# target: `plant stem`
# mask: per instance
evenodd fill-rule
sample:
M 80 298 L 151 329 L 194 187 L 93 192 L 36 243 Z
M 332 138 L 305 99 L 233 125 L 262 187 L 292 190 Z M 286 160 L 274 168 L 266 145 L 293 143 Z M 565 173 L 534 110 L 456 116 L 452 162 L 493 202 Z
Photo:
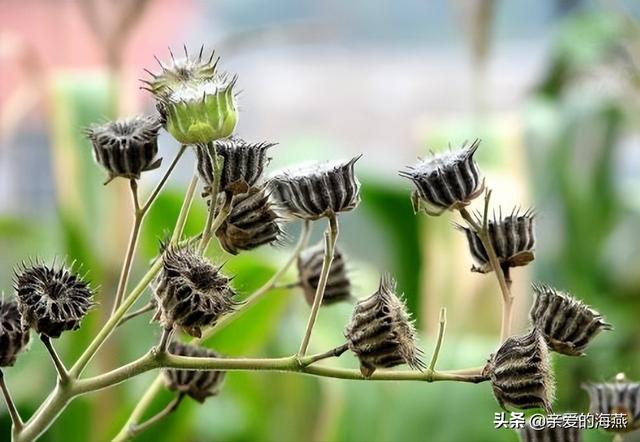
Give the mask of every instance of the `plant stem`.
M 212 237 L 213 225 L 217 204 L 218 196 L 220 189 L 220 184 L 222 165 L 214 143 L 211 140 L 207 145 L 208 152 L 212 159 L 213 171 L 213 179 L 210 192 L 210 202 L 209 209 L 201 241 L 197 250 L 201 253 L 204 253 Z M 230 200 L 231 196 L 225 196 L 226 199 Z
M 300 365 L 304 367 L 308 366 L 318 361 L 329 358 L 335 357 L 339 357 L 348 350 L 348 344 L 346 343 L 337 347 L 326 352 L 306 357 L 300 359 Z
M 158 345 L 155 349 L 155 352 L 159 354 L 166 353 L 169 344 L 172 336 L 174 332 L 174 327 L 172 326 L 163 328 L 160 341 Z
M 159 412 L 155 415 L 144 422 L 140 424 L 135 425 L 129 428 L 128 436 L 132 437 L 144 431 L 167 416 L 176 411 L 178 407 L 186 395 L 183 393 L 179 393 L 163 410 Z
M 120 321 L 117 326 L 119 327 L 123 325 L 124 323 L 141 315 L 150 311 L 153 311 L 156 307 L 150 302 L 145 305 L 137 310 L 134 311 L 124 316 Z
M 428 372 L 435 372 L 435 367 L 443 341 L 446 325 L 446 308 L 441 308 L 439 318 L 439 326 L 436 340 L 436 344 L 428 367 Z
M 5 401 L 12 423 L 12 433 L 19 433 L 23 427 L 23 423 L 16 406 L 9 391 L 4 378 L 4 374 L 2 370 L 0 370 L 0 388 L 4 397 Z
M 325 231 L 325 243 L 323 264 L 311 311 L 303 338 L 297 355 L 301 357 L 305 355 L 309 344 L 311 335 L 323 298 L 330 270 L 334 255 L 334 250 L 338 235 L 338 224 L 335 214 L 331 213 L 329 216 L 329 226 L 328 231 Z
M 52 344 L 49 337 L 41 333 L 40 338 L 49 353 L 57 373 L 60 384 L 65 384 L 69 383 L 70 379 L 69 373 L 60 358 Z

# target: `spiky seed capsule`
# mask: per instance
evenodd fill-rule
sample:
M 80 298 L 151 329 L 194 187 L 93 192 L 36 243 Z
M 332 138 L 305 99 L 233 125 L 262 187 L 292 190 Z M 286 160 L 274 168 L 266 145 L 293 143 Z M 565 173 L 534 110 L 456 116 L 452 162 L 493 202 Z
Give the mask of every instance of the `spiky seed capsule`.
M 142 172 L 158 168 L 161 164 L 162 159 L 156 159 L 158 148 L 157 140 L 161 122 L 156 116 L 139 116 L 131 118 L 123 119 L 89 127 L 85 132 L 88 139 L 93 143 L 93 155 L 96 162 L 106 169 L 108 176 L 107 183 L 116 177 L 121 177 L 129 179 L 139 179 Z
M 26 347 L 30 339 L 29 329 L 24 324 L 16 302 L 2 299 L 0 302 L 0 367 L 12 366 L 15 362 L 18 354 Z
M 356 157 L 348 161 L 315 163 L 310 165 L 284 171 L 276 175 L 270 182 L 276 199 L 290 216 L 310 220 L 314 220 L 329 215 L 354 209 L 360 203 L 359 183 L 354 172 L 354 165 L 360 157 Z
M 428 214 L 436 216 L 447 210 L 456 210 L 466 206 L 484 191 L 484 182 L 476 162 L 473 157 L 481 141 L 476 140 L 469 146 L 463 145 L 459 150 L 443 153 L 428 159 L 423 160 L 399 173 L 403 177 L 410 179 L 416 187 L 412 195 L 412 203 L 416 212 L 423 210 Z
M 628 432 L 640 429 L 640 383 L 628 382 L 623 374 L 619 374 L 614 383 L 601 383 L 591 384 L 584 386 L 590 397 L 590 412 L 596 414 L 623 414 L 627 416 L 627 424 L 626 428 L 605 428 L 606 430 L 614 432 Z
M 535 429 L 530 426 L 528 422 L 519 432 L 519 438 L 521 442 L 582 442 L 582 436 L 581 429 L 577 427 L 556 426 L 554 427 L 549 426 L 539 429 Z
M 81 277 L 64 267 L 47 266 L 42 263 L 29 266 L 24 265 L 22 269 L 16 272 L 15 283 L 16 295 L 19 309 L 24 321 L 38 333 L 53 338 L 57 338 L 65 331 L 78 329 L 82 318 L 93 305 L 93 293 L 89 286 Z
M 413 323 L 404 303 L 396 294 L 396 282 L 388 275 L 384 275 L 376 292 L 371 296 L 358 302 L 354 308 L 351 319 L 345 330 L 349 348 L 358 358 L 360 362 L 360 369 L 363 376 L 368 377 L 372 375 L 377 368 L 388 368 L 407 363 L 411 368 L 422 370 L 425 366 L 421 359 L 421 352 L 416 346 L 416 336 Z
M 546 285 L 532 284 L 535 297 L 534 303 L 530 311 L 531 322 L 541 331 L 551 349 L 559 353 L 570 356 L 580 356 L 584 354 L 584 350 L 591 340 L 602 330 L 611 330 L 612 326 L 604 321 L 602 315 L 579 300 L 567 293 Z
M 303 290 L 305 298 L 311 306 L 314 300 L 321 273 L 324 257 L 324 243 L 320 243 L 302 251 L 299 256 L 297 262 L 298 272 L 301 286 Z M 329 270 L 329 274 L 326 287 L 324 293 L 322 304 L 327 305 L 352 299 L 350 281 L 347 274 L 346 264 L 342 251 L 336 247 L 333 260 Z
M 265 186 L 251 187 L 247 192 L 234 195 L 231 201 L 231 209 L 226 219 L 216 231 L 221 246 L 229 253 L 235 255 L 242 251 L 251 250 L 266 244 L 277 243 L 282 237 L 284 233 L 280 224 L 280 218 L 274 210 L 274 206 L 267 193 Z M 216 208 L 221 207 L 220 202 Z
M 159 309 L 159 319 L 164 328 L 180 327 L 191 336 L 201 337 L 201 327 L 213 326 L 219 318 L 232 311 L 237 304 L 233 299 L 236 294 L 229 284 L 230 280 L 220 272 L 219 267 L 215 266 L 207 259 L 198 254 L 189 246 L 182 247 L 170 246 L 163 255 L 163 268 L 154 291 L 154 295 L 157 301 Z
M 163 370 L 165 385 L 169 390 L 183 393 L 188 395 L 198 402 L 203 403 L 206 398 L 217 395 L 219 393 L 225 377 L 225 372 L 216 370 L 196 370 L 167 369 Z M 169 344 L 168 351 L 172 354 L 182 356 L 216 358 L 221 357 L 215 352 L 208 349 L 180 343 L 175 341 Z
M 501 407 L 506 410 L 508 405 L 519 409 L 542 408 L 550 414 L 555 390 L 554 380 L 550 365 L 548 348 L 541 333 L 534 327 L 526 335 L 509 337 L 491 357 L 483 372 L 490 379 L 495 397 Z
M 255 185 L 262 176 L 265 168 L 271 160 L 267 155 L 267 150 L 276 144 L 270 143 L 249 143 L 237 137 L 232 137 L 225 139 L 220 139 L 213 142 L 213 153 L 207 145 L 196 145 L 197 166 L 200 177 L 205 184 L 205 196 L 210 193 L 214 177 L 214 167 L 213 158 L 215 152 L 223 161 L 220 182 L 220 191 L 226 191 L 234 194 L 246 192 L 248 188 Z
M 489 238 L 501 265 L 508 268 L 528 265 L 534 259 L 534 250 L 535 242 L 534 229 L 535 215 L 530 209 L 521 214 L 518 209 L 514 209 L 511 214 L 505 217 L 495 218 L 488 221 L 488 228 Z M 478 235 L 469 228 L 461 226 L 457 228 L 465 233 L 472 256 L 478 265 L 473 266 L 471 270 L 476 272 L 487 273 L 492 270 L 488 255 Z

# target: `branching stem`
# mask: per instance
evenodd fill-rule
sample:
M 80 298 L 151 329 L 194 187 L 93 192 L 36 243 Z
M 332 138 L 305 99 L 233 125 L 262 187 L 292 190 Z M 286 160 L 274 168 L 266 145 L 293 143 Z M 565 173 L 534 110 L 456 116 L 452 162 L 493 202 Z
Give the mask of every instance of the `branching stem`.
M 58 376 L 58 380 L 61 385 L 67 384 L 70 382 L 70 378 L 69 373 L 66 368 L 64 364 L 57 353 L 51 342 L 50 337 L 49 337 L 41 333 L 40 338 L 47 350 L 52 360 L 54 366 L 56 370 Z
M 18 433 L 22 430 L 23 424 L 22 420 L 17 409 L 9 391 L 4 378 L 4 374 L 2 370 L 0 370 L 0 388 L 2 392 L 13 426 L 12 432 Z
M 162 410 L 155 415 L 144 422 L 136 425 L 132 425 L 129 429 L 129 437 L 132 437 L 144 431 L 167 416 L 176 411 L 185 396 L 185 393 L 178 393 L 174 399 Z
M 213 171 L 213 178 L 210 191 L 210 203 L 207 218 L 200 243 L 198 249 L 200 253 L 204 253 L 206 250 L 213 235 L 214 227 L 214 219 L 216 216 L 216 211 L 220 189 L 220 183 L 223 164 L 223 159 L 217 154 L 217 150 L 214 143 L 212 141 L 207 144 L 208 152 L 212 159 Z M 230 196 L 224 196 L 228 201 L 229 206 L 231 202 Z M 222 209 L 218 217 L 220 218 L 223 214 L 223 210 Z M 226 219 L 227 212 L 222 220 Z M 225 208 L 227 207 L 227 203 L 225 200 Z

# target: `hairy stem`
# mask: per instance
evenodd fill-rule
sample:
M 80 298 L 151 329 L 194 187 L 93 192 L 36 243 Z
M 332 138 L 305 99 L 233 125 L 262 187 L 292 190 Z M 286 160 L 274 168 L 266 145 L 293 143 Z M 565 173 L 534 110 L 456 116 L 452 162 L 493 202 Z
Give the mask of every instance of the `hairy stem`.
M 428 372 L 434 372 L 437 361 L 442 344 L 446 327 L 446 308 L 441 308 L 439 318 L 439 326 L 436 340 L 436 344 L 428 367 Z
M 52 360 L 54 366 L 56 370 L 60 384 L 65 384 L 69 383 L 70 379 L 69 373 L 66 368 L 53 346 L 49 337 L 41 333 L 40 338 L 48 352 Z
M 16 406 L 9 391 L 4 378 L 4 374 L 2 370 L 0 370 L 0 388 L 4 397 L 5 402 L 11 419 L 13 428 L 11 429 L 15 433 L 20 432 L 23 426 L 23 423 Z
M 325 243 L 323 264 L 313 304 L 304 335 L 297 355 L 301 357 L 306 354 L 310 340 L 311 335 L 323 298 L 330 270 L 334 255 L 334 250 L 338 235 L 338 224 L 335 214 L 329 214 L 329 229 L 325 233 Z

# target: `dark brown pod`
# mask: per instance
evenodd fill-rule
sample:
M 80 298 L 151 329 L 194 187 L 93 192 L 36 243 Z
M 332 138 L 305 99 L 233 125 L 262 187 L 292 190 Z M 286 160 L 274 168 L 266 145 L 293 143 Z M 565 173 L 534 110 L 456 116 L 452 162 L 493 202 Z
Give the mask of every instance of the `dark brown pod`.
M 324 244 L 323 242 L 302 251 L 299 256 L 297 262 L 300 286 L 302 287 L 306 301 L 312 306 L 314 300 L 321 273 L 324 257 Z M 329 270 L 329 273 L 322 301 L 322 305 L 328 305 L 344 301 L 348 301 L 352 299 L 351 290 L 351 284 L 347 274 L 346 264 L 343 253 L 339 248 L 335 248 L 333 260 Z
M 421 358 L 421 351 L 417 348 L 415 329 L 412 321 L 404 303 L 395 293 L 397 283 L 388 275 L 384 275 L 380 283 L 379 289 L 371 296 L 358 302 L 354 308 L 351 319 L 345 330 L 349 348 L 358 358 L 360 362 L 360 369 L 364 377 L 370 377 L 377 368 L 388 368 L 407 363 L 413 369 L 422 370 L 425 366 Z
M 501 407 L 508 411 L 506 407 L 512 407 L 520 409 L 541 408 L 550 414 L 555 390 L 555 385 L 550 363 L 547 345 L 541 333 L 534 327 L 527 334 L 508 338 L 490 359 L 484 370 L 484 374 L 490 379 L 495 397 Z
M 558 426 L 552 427 L 548 426 L 538 429 L 533 428 L 527 423 L 519 432 L 519 437 L 521 442 L 582 442 L 582 433 L 580 428 L 576 427 L 570 427 Z
M 170 390 L 186 394 L 202 404 L 207 398 L 218 394 L 222 386 L 225 376 L 225 372 L 217 370 L 194 370 L 172 369 L 163 369 L 165 385 Z M 170 343 L 168 350 L 171 354 L 182 356 L 195 357 L 217 358 L 221 356 L 213 351 L 205 348 L 181 343 L 175 341 Z
M 603 428 L 606 430 L 614 432 L 628 432 L 640 429 L 640 383 L 628 382 L 624 374 L 620 373 L 616 378 L 615 382 L 605 383 L 597 383 L 584 386 L 590 397 L 590 412 L 594 414 L 619 414 L 626 415 L 627 421 L 626 427 L 622 428 Z
M 530 311 L 531 322 L 541 331 L 551 349 L 559 353 L 570 356 L 580 356 L 584 354 L 584 350 L 591 340 L 602 330 L 611 330 L 612 326 L 605 322 L 604 318 L 595 310 L 569 294 L 546 285 L 532 284 L 535 296 L 534 303 Z
M 12 366 L 15 362 L 18 354 L 26 347 L 30 339 L 29 329 L 24 324 L 16 302 L 2 299 L 0 302 L 0 367 Z

